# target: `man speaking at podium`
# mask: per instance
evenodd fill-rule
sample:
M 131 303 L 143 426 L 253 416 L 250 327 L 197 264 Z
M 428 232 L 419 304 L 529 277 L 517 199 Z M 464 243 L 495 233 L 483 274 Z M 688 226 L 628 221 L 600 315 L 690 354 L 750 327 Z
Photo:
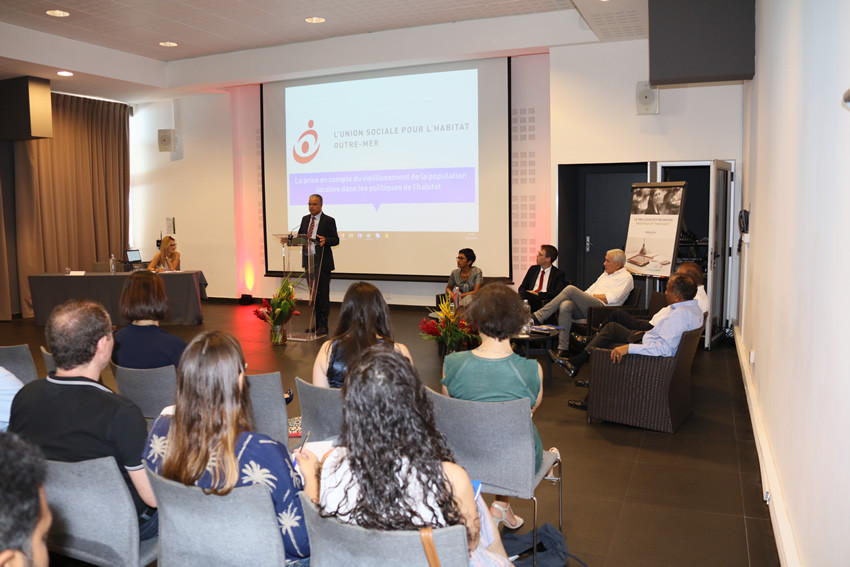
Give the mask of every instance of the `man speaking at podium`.
M 323 200 L 321 195 L 315 194 L 309 196 L 308 205 L 310 214 L 303 216 L 298 234 L 303 234 L 318 241 L 304 246 L 302 254 L 302 265 L 306 272 L 308 264 L 308 253 L 315 253 L 314 264 L 316 272 L 317 283 L 314 309 L 315 321 L 315 327 L 308 328 L 307 332 L 316 332 L 316 334 L 327 334 L 328 330 L 329 302 L 329 290 L 331 273 L 334 269 L 334 263 L 332 247 L 340 243 L 335 220 L 331 217 L 322 213 Z M 311 288 L 315 282 L 310 281 Z

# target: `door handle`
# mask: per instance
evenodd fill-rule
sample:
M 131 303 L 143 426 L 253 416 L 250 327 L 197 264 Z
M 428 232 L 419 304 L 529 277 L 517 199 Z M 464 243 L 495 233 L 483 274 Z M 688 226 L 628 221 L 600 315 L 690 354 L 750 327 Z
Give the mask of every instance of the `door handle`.
M 590 249 L 592 245 L 590 238 L 590 236 L 586 236 L 586 241 L 585 250 L 586 252 L 590 252 Z

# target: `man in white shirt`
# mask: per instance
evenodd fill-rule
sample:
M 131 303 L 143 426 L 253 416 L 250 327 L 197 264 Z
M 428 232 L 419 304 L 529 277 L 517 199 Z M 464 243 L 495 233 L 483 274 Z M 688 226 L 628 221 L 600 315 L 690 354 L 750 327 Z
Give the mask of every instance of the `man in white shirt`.
M 572 285 L 565 287 L 561 292 L 533 314 L 535 324 L 545 320 L 558 311 L 558 325 L 563 328 L 559 334 L 558 352 L 550 351 L 550 355 L 555 359 L 568 356 L 570 328 L 574 319 L 586 318 L 588 307 L 608 305 L 617 306 L 622 305 L 634 286 L 632 275 L 624 267 L 626 254 L 620 249 L 612 249 L 606 253 L 603 273 L 585 292 Z

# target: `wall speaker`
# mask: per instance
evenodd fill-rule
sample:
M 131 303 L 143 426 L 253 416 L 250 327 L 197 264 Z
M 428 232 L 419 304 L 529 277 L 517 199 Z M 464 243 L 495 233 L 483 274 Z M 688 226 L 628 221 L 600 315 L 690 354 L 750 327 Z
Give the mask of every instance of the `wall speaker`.
M 176 151 L 176 131 L 173 129 L 158 129 L 158 148 L 160 152 L 172 152 Z
M 0 107 L 2 111 L 0 115 L 0 140 L 7 140 L 18 141 L 52 137 L 52 105 L 50 80 L 33 77 L 18 77 L 0 81 Z
M 659 114 L 659 93 L 657 88 L 651 87 L 650 83 L 646 81 L 641 81 L 636 83 L 636 111 L 638 115 L 644 115 Z

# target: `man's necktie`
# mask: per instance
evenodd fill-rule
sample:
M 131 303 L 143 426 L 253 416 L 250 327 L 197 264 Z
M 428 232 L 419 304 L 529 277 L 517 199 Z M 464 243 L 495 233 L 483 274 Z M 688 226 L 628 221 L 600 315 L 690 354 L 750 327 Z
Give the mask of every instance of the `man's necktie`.
M 311 220 L 308 231 L 308 238 L 313 238 L 313 233 L 315 222 L 315 217 L 311 215 Z
M 541 270 L 539 283 L 537 289 L 534 291 L 539 292 L 542 290 L 544 278 L 545 270 Z

